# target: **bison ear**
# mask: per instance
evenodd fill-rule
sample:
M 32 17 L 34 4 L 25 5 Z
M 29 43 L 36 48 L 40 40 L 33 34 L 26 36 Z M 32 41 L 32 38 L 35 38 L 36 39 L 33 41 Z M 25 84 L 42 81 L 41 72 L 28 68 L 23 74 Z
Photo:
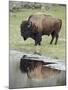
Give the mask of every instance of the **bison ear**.
M 28 22 L 28 28 L 30 28 L 32 24 L 32 22 Z

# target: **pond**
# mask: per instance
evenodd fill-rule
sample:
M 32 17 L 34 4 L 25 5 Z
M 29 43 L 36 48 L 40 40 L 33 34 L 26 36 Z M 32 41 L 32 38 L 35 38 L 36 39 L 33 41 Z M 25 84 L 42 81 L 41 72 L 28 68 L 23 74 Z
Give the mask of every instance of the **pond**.
M 27 88 L 38 87 L 42 87 L 57 86 L 61 86 L 66 85 L 66 71 L 64 70 L 60 70 L 52 68 L 47 66 L 43 66 L 39 65 L 35 68 L 29 73 L 30 77 L 27 76 L 27 73 L 22 73 L 20 69 L 20 58 L 21 58 L 23 53 L 15 51 L 10 51 L 10 58 L 9 65 L 10 63 L 9 68 L 9 88 L 13 89 L 16 88 Z

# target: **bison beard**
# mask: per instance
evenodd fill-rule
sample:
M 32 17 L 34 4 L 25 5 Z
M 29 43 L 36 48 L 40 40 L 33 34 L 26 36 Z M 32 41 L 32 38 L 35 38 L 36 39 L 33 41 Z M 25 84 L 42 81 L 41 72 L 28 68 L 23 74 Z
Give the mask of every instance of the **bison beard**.
M 21 25 L 21 37 L 22 35 L 24 39 L 25 37 L 24 41 L 25 40 L 30 37 L 31 38 L 35 40 L 35 45 L 41 45 L 42 37 L 44 35 L 49 35 L 47 36 L 51 35 L 52 39 L 51 38 L 50 44 L 52 44 L 54 39 L 57 39 L 55 41 L 55 45 L 56 45 L 58 40 L 59 34 L 59 32 L 61 28 L 62 24 L 62 20 L 51 16 L 49 15 L 42 14 L 40 15 L 31 15 L 28 19 L 27 21 L 23 21 Z

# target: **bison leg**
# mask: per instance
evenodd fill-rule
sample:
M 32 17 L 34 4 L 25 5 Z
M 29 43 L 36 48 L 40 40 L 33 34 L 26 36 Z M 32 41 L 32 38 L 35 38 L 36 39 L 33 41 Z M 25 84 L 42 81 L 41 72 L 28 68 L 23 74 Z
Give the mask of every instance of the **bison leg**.
M 35 45 L 41 45 L 41 39 L 42 41 L 41 35 L 42 34 L 38 32 L 36 33 L 35 34 Z
M 60 36 L 56 35 L 55 46 L 57 44 L 58 38 Z
M 50 42 L 51 45 L 53 41 L 55 36 L 54 37 L 54 33 L 51 34 L 52 38 Z
M 35 40 L 35 46 L 40 45 L 41 45 L 41 42 L 36 42 Z

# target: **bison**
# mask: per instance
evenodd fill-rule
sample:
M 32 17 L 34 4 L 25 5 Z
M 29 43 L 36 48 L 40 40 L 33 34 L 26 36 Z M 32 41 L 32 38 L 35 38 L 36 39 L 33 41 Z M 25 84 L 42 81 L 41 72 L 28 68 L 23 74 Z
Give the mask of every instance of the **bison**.
M 58 40 L 59 34 L 62 24 L 62 20 L 58 18 L 52 16 L 50 15 L 40 14 L 38 15 L 33 15 L 29 16 L 28 20 L 23 21 L 21 24 L 21 35 L 24 39 L 25 40 L 30 37 L 31 38 L 34 40 L 35 40 L 35 45 L 41 45 L 42 37 L 44 35 L 49 35 L 47 36 L 51 35 L 52 37 L 51 41 L 50 42 L 51 45 L 54 39 L 55 38 L 56 38 L 55 43 L 56 46 Z

